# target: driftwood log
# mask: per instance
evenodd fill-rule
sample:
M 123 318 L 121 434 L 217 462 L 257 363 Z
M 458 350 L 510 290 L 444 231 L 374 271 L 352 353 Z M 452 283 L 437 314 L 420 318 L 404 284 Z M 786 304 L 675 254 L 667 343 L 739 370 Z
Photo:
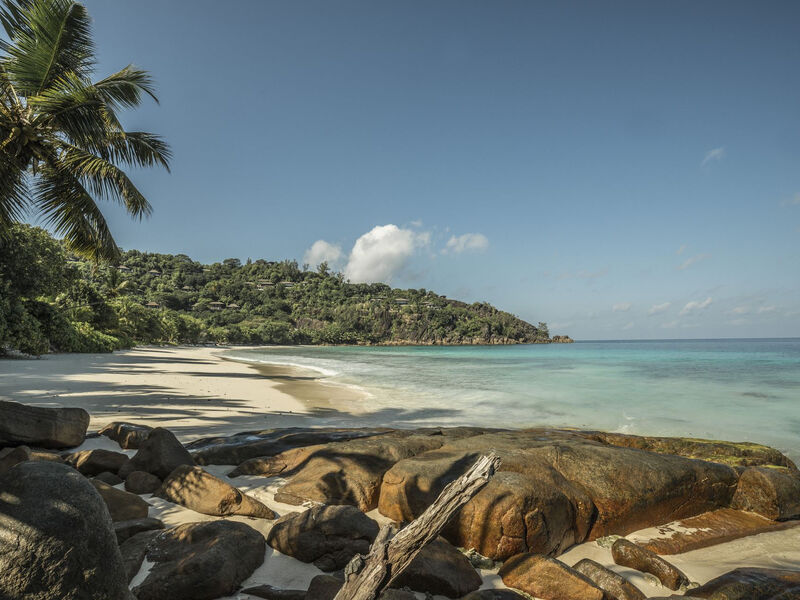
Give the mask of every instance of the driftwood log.
M 454 514 L 476 494 L 488 482 L 500 464 L 500 458 L 493 453 L 482 457 L 463 476 L 447 485 L 436 500 L 416 519 L 398 533 L 392 525 L 382 527 L 367 555 L 354 557 L 345 569 L 345 583 L 333 600 L 375 600 L 383 589 L 390 586 L 426 544 L 435 539 Z

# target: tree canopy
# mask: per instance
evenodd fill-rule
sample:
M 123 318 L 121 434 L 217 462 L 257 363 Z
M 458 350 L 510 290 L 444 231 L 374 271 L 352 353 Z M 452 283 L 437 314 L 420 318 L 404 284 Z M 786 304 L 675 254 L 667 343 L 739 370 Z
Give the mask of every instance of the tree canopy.
M 422 289 L 395 289 L 385 284 L 351 284 L 340 274 L 325 269 L 305 270 L 292 260 L 270 261 L 259 259 L 242 264 L 237 258 L 206 265 L 185 256 L 131 251 L 124 252 L 116 265 L 99 265 L 71 254 L 44 230 L 16 224 L 11 229 L 14 252 L 0 254 L 0 286 L 4 286 L 0 304 L 0 347 L 21 349 L 26 352 L 108 350 L 140 343 L 308 344 L 504 344 L 549 342 L 546 324 L 533 325 L 483 302 L 469 304 Z

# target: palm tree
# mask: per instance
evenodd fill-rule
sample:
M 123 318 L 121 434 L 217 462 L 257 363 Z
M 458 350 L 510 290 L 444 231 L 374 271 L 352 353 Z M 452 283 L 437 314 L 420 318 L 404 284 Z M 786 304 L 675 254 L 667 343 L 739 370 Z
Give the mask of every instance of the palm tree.
M 169 167 L 170 151 L 163 139 L 151 133 L 124 130 L 117 117 L 118 109 L 137 107 L 145 95 L 157 100 L 149 74 L 131 65 L 95 83 L 90 82 L 95 60 L 88 13 L 82 5 L 71 0 L 0 0 L 0 21 L 8 39 L 0 38 L 0 242 L 11 225 L 32 212 L 39 215 L 57 234 L 62 235 L 72 251 L 96 260 L 113 260 L 120 252 L 95 199 L 119 201 L 133 217 L 140 218 L 151 213 L 151 206 L 118 165 Z

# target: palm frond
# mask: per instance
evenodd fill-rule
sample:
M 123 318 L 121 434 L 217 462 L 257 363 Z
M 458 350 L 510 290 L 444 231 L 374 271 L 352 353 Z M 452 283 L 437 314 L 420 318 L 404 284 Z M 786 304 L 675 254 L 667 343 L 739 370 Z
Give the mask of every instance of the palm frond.
M 63 143 L 63 150 L 58 162 L 68 171 L 85 183 L 96 196 L 107 197 L 121 202 L 132 216 L 140 218 L 149 215 L 152 211 L 152 207 L 123 171 L 113 164 L 80 148 Z
M 17 3 L 19 9 L 15 12 L 17 24 L 11 28 L 10 41 L 4 49 L 8 56 L 4 62 L 10 78 L 21 95 L 30 96 L 39 94 L 54 81 L 66 73 L 72 73 L 78 77 L 87 79 L 94 64 L 94 46 L 91 38 L 90 21 L 86 8 L 72 0 L 37 0 L 33 2 Z
M 132 132 L 112 132 L 107 135 L 104 148 L 97 153 L 114 162 L 120 162 L 141 167 L 161 166 L 168 172 L 170 172 L 169 160 L 173 157 L 169 146 L 160 136 L 146 132 L 136 131 Z
M 99 91 L 105 102 L 115 107 L 137 107 L 141 102 L 142 93 L 148 94 L 157 104 L 159 100 L 155 94 L 153 79 L 147 72 L 132 65 L 129 65 L 123 69 L 97 82 L 93 86 Z
M 25 179 L 25 171 L 16 164 L 14 157 L 10 156 L 4 151 L 0 149 L 0 234 L 8 229 L 12 223 L 19 221 L 24 215 L 30 201 L 28 189 Z
M 70 250 L 94 260 L 115 260 L 119 255 L 120 251 L 113 238 L 106 221 L 94 200 L 78 179 L 64 169 L 47 165 L 41 172 L 34 185 L 34 205 L 47 225 L 51 226 L 57 234 L 62 235 Z
M 23 17 L 25 11 L 29 9 L 34 0 L 5 0 L 0 7 L 0 23 L 9 39 L 13 38 L 18 30 L 24 27 L 25 21 Z

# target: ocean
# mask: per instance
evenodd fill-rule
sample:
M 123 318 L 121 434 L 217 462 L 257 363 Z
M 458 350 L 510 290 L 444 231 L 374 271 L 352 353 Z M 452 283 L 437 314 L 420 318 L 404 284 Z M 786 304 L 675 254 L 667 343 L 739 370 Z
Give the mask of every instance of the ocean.
M 439 425 L 468 425 L 506 427 L 565 426 L 647 435 L 679 436 L 757 442 L 775 447 L 800 462 L 800 338 L 784 339 L 751 339 L 576 342 L 572 344 L 502 346 L 306 347 L 270 347 L 253 350 L 233 350 L 227 354 L 230 358 L 254 363 L 291 365 L 314 371 L 325 383 L 359 387 L 367 393 L 363 406 L 333 406 L 327 411 L 330 422 L 358 422 L 388 426 Z M 364 410 L 369 414 L 348 420 L 347 416 Z

